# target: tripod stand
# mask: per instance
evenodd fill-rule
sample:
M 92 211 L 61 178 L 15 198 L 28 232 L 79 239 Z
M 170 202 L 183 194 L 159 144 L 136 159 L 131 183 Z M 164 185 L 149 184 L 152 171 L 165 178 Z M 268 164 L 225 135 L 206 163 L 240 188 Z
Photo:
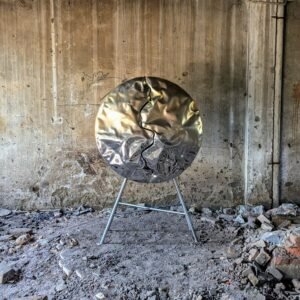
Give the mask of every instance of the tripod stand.
M 118 206 L 118 205 L 122 205 L 144 209 L 162 212 L 169 213 L 184 215 L 185 215 L 189 230 L 190 230 L 192 235 L 195 242 L 198 242 L 198 240 L 193 227 L 192 222 L 186 207 L 183 197 L 179 188 L 177 180 L 175 178 L 172 180 L 175 186 L 176 192 L 181 205 L 183 209 L 183 212 L 173 211 L 169 210 L 150 207 L 146 207 L 123 202 L 120 202 L 122 195 L 127 183 L 128 179 L 126 178 L 125 178 L 122 183 L 116 199 L 109 217 L 109 219 L 107 223 L 99 243 L 101 245 L 103 244 L 108 231 L 109 230 Z

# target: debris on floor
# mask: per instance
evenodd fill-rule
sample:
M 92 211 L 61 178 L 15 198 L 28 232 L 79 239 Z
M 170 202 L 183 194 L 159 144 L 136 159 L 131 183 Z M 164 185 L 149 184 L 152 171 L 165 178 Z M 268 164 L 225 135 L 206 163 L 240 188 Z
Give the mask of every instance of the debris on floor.
M 280 207 L 266 211 L 263 206 L 240 205 L 235 208 L 226 208 L 215 210 L 193 206 L 190 210 L 195 228 L 200 241 L 198 244 L 194 243 L 183 216 L 129 208 L 118 210 L 105 244 L 101 246 L 97 244 L 109 216 L 109 208 L 97 213 L 88 206 L 81 206 L 77 209 L 31 212 L 8 211 L 0 208 L 0 291 L 1 299 L 125 299 L 146 299 L 150 300 L 169 299 L 184 299 L 188 300 L 213 299 L 232 300 L 239 299 L 300 299 L 300 208 L 293 204 L 282 204 Z M 172 205 L 171 210 L 181 209 Z

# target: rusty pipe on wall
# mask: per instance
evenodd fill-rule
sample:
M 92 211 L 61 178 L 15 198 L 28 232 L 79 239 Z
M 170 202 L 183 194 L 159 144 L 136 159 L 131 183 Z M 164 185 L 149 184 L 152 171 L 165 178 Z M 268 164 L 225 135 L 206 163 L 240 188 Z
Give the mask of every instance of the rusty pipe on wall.
M 285 13 L 285 5 L 282 5 L 282 1 L 278 0 L 278 4 L 276 7 L 276 14 L 274 17 L 276 23 L 275 50 L 275 63 L 274 86 L 273 111 L 273 129 L 272 162 L 272 206 L 275 207 L 279 206 L 280 202 L 280 168 L 281 146 L 281 123 L 282 101 L 282 93 L 283 59 L 284 35 Z

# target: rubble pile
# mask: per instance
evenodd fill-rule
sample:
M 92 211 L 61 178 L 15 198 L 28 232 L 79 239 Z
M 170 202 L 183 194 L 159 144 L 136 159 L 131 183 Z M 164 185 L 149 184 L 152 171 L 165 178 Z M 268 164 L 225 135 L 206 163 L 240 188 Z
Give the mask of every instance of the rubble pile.
M 52 211 L 34 212 L 18 212 L 0 208 L 0 294 L 5 296 L 0 299 L 95 299 L 141 299 L 148 300 L 171 299 L 202 300 L 200 299 L 245 300 L 287 299 L 295 300 L 300 298 L 300 208 L 293 204 L 282 204 L 280 207 L 265 211 L 263 206 L 240 205 L 234 208 L 224 208 L 216 210 L 194 206 L 190 208 L 194 226 L 200 242 L 195 244 L 186 225 L 184 217 L 163 214 L 145 209 L 123 209 L 118 210 L 106 244 L 100 247 L 97 243 L 110 213 L 109 208 L 96 213 L 92 208 L 83 205 L 75 209 L 57 209 Z M 163 207 L 175 211 L 182 211 L 180 206 Z
M 286 295 L 290 297 L 300 295 L 300 210 L 298 206 L 293 204 L 283 204 L 279 207 L 265 212 L 262 206 L 255 207 L 244 205 L 237 207 L 236 214 L 234 222 L 239 223 L 244 230 L 243 238 L 232 241 L 226 250 L 227 258 L 235 258 L 234 262 L 236 277 L 240 279 L 241 285 L 245 286 L 249 283 L 262 291 L 271 290 L 276 294 L 276 299 L 285 299 Z

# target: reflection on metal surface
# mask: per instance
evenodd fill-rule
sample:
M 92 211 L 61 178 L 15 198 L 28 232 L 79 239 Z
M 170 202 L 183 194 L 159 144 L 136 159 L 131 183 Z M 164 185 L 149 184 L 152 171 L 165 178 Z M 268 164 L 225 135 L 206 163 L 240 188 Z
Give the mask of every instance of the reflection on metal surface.
M 202 124 L 199 111 L 190 96 L 179 86 L 164 79 L 153 77 L 140 77 L 124 82 L 104 97 L 99 109 L 96 121 L 96 138 L 98 148 L 102 156 L 117 173 L 128 179 L 140 182 L 161 182 L 177 177 L 190 165 L 196 156 L 200 147 L 202 134 Z

